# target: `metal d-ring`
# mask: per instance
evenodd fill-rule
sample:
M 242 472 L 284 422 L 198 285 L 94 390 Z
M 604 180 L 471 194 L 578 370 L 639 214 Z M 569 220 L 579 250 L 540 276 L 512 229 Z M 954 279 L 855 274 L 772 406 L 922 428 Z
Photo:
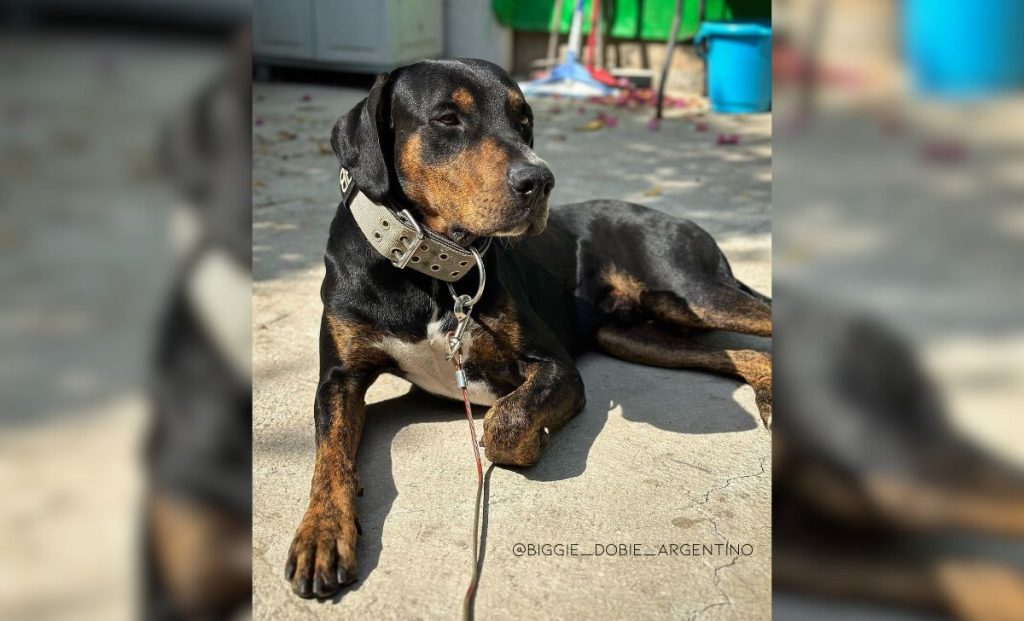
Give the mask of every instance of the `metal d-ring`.
M 467 312 L 480 300 L 483 294 L 486 282 L 486 274 L 484 264 L 481 255 L 476 248 L 471 247 L 470 250 L 474 257 L 479 273 L 479 282 L 478 289 L 474 296 L 470 298 L 468 302 L 464 301 L 462 303 Z M 456 303 L 460 302 L 460 295 L 456 293 L 453 284 L 449 282 L 448 287 L 451 294 Z
M 447 345 L 448 349 L 447 359 L 451 360 L 460 353 L 463 335 L 468 327 L 473 306 L 481 299 L 486 283 L 486 274 L 481 254 L 474 248 L 470 248 L 480 273 L 478 290 L 472 298 L 466 294 L 457 294 L 451 282 L 447 283 L 450 292 L 454 300 L 454 312 L 457 322 L 454 332 L 450 334 Z

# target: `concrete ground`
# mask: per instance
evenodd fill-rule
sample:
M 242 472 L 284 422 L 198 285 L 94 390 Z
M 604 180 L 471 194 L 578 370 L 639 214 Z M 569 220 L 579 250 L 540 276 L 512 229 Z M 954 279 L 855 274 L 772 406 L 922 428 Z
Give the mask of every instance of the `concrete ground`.
M 770 434 L 760 425 L 751 388 L 734 381 L 694 372 L 645 368 L 593 354 L 580 359 L 590 405 L 554 437 L 539 465 L 527 471 L 488 469 L 484 563 L 475 612 L 480 619 L 555 618 L 768 619 L 770 610 Z M 313 462 L 312 402 L 316 385 L 322 254 L 338 198 L 336 161 L 327 142 L 333 121 L 365 95 L 354 88 L 257 83 L 254 88 L 254 595 L 256 618 L 453 618 L 458 616 L 471 565 L 470 541 L 475 483 L 471 452 L 459 404 L 410 394 L 407 382 L 387 375 L 373 386 L 358 466 L 366 491 L 360 502 L 359 581 L 334 602 L 305 601 L 292 595 L 282 573 L 292 533 L 305 511 Z M 654 132 L 645 127 L 650 114 L 603 107 L 619 124 L 594 131 L 578 131 L 602 108 L 588 103 L 534 101 L 538 130 L 535 148 L 556 174 L 555 203 L 602 197 L 630 200 L 695 220 L 717 238 L 739 277 L 758 290 L 771 294 L 770 116 L 729 117 L 703 116 L 701 130 L 684 108 Z M 639 545 L 639 556 L 517 555 L 519 544 L 575 544 L 580 555 L 610 544 Z M 726 543 L 741 547 L 710 554 L 644 556 L 664 546 Z M 737 146 L 717 146 L 718 133 L 740 134 Z M 762 348 L 764 339 L 730 337 Z M 475 422 L 480 434 L 483 409 Z

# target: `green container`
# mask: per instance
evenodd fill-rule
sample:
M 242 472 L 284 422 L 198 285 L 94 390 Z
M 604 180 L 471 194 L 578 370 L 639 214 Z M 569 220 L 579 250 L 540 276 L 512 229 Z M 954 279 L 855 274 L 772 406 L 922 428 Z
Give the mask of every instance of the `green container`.
M 611 21 L 608 31 L 612 37 L 664 41 L 668 38 L 675 6 L 675 0 L 602 0 L 602 11 Z M 549 32 L 555 0 L 492 0 L 492 7 L 500 23 L 507 27 L 517 30 L 540 32 Z M 705 19 L 709 21 L 754 20 L 771 18 L 771 0 L 705 0 Z M 684 0 L 680 39 L 692 38 L 699 28 L 698 3 L 692 0 Z M 559 32 L 568 33 L 576 0 L 564 0 Z M 590 29 L 591 0 L 584 0 L 583 34 L 588 34 Z

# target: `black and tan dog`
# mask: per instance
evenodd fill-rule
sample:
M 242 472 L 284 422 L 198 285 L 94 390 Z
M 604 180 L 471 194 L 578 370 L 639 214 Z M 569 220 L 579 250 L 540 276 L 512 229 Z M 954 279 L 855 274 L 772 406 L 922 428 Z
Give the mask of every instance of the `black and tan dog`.
M 353 202 L 367 199 L 394 212 L 406 210 L 425 228 L 465 248 L 495 237 L 517 238 L 513 243 L 492 243 L 483 260 L 488 280 L 462 344 L 471 401 L 489 407 L 483 423 L 485 455 L 496 464 L 526 467 L 536 463 L 551 431 L 584 409 L 584 386 L 573 357 L 596 345 L 616 357 L 649 365 L 701 369 L 740 377 L 754 388 L 761 417 L 771 423 L 771 373 L 769 355 L 757 351 L 712 349 L 690 340 L 692 330 L 726 330 L 765 336 L 771 335 L 771 302 L 734 278 L 727 260 L 709 234 L 694 224 L 633 204 L 601 199 L 547 210 L 555 178 L 533 151 L 533 113 L 514 81 L 498 66 L 479 60 L 424 61 L 378 77 L 367 98 L 336 123 L 331 141 L 341 163 L 343 199 L 331 226 L 322 291 L 321 373 L 315 401 L 316 459 L 309 506 L 291 545 L 285 573 L 297 595 L 325 597 L 355 577 L 356 497 L 360 488 L 354 463 L 363 425 L 365 391 L 381 373 L 392 372 L 437 395 L 458 397 L 452 366 L 446 359 L 446 334 L 456 326 L 450 292 L 443 281 L 412 269 L 400 269 L 369 240 L 385 229 L 367 234 L 353 214 Z M 476 277 L 454 283 L 459 293 L 474 293 Z

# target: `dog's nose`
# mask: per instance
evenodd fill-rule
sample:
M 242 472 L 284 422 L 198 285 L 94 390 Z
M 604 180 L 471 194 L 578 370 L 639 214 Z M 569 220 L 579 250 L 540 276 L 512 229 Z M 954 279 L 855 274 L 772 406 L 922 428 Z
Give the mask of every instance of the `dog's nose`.
M 551 191 L 554 185 L 554 176 L 547 167 L 532 164 L 520 163 L 509 168 L 508 175 L 508 183 L 515 192 L 523 198 L 534 199 L 539 196 L 546 197 Z

